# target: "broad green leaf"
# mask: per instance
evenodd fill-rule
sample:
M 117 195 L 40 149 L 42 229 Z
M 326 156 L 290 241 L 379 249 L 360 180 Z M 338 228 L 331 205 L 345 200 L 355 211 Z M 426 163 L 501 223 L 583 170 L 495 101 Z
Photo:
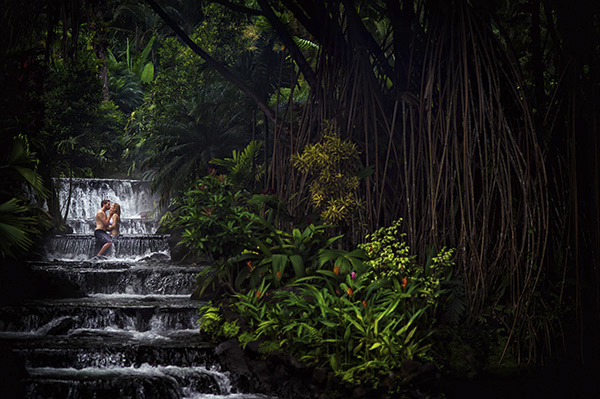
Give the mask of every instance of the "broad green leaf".
M 318 270 L 315 272 L 331 278 L 336 279 L 337 277 L 333 271 L 327 270 Z
M 154 77 L 154 65 L 152 62 L 148 62 L 145 66 L 140 76 L 140 80 L 145 83 L 149 83 L 153 81 Z
M 323 324 L 328 327 L 333 328 L 337 326 L 337 324 L 328 320 L 325 320 L 321 319 L 318 321 L 322 324 Z
M 283 274 L 284 270 L 289 258 L 288 255 L 282 254 L 273 254 L 271 258 L 272 259 L 273 269 L 273 273 L 275 274 L 279 273 Z
M 243 267 L 239 272 L 235 280 L 235 289 L 239 291 L 241 288 L 243 283 L 250 274 L 250 269 L 247 267 Z
M 295 274 L 296 277 L 304 277 L 305 273 L 305 270 L 303 258 L 299 255 L 291 255 L 289 258 L 292 264 Z
M 155 40 L 155 37 L 152 37 L 142 52 L 138 56 L 132 66 L 132 70 L 137 76 L 141 77 L 142 71 L 142 67 L 146 62 L 146 60 L 152 48 L 152 46 Z M 129 45 L 127 50 L 129 51 Z M 129 58 L 129 52 L 128 55 Z

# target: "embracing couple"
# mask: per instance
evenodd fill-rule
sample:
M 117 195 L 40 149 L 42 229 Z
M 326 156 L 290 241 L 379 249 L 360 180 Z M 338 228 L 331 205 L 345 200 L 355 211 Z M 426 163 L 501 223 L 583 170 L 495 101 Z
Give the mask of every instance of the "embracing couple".
M 95 258 L 100 257 L 112 246 L 113 238 L 115 238 L 119 235 L 120 215 L 120 204 L 115 203 L 111 206 L 110 200 L 102 200 L 100 209 L 96 215 L 96 226 L 94 234 L 96 240 L 95 253 L 96 253 Z M 105 215 L 107 211 L 109 211 L 109 216 Z

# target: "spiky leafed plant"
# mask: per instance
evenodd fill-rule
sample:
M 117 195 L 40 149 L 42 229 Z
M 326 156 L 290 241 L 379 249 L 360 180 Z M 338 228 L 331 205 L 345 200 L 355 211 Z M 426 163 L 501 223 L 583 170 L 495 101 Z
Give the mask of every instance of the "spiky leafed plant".
M 48 198 L 48 191 L 44 186 L 41 176 L 37 172 L 37 165 L 39 161 L 31 150 L 26 135 L 16 135 L 6 159 L 1 159 L 0 168 L 4 181 L 0 191 L 0 254 L 2 258 L 10 257 L 14 258 L 25 253 L 33 244 L 33 236 L 38 233 L 42 220 L 33 216 L 32 210 L 34 202 L 32 197 L 36 196 L 41 200 Z
M 258 186 L 265 173 L 265 167 L 259 163 L 260 150 L 263 143 L 252 140 L 242 151 L 234 150 L 231 158 L 214 158 L 209 163 L 223 167 L 226 171 L 228 177 L 235 186 L 247 190 L 251 193 L 255 192 L 256 187 Z
M 154 65 L 152 61 L 148 61 L 148 57 L 156 38 L 152 37 L 148 42 L 142 51 L 134 56 L 130 47 L 129 40 L 126 41 L 126 47 L 124 53 L 118 59 L 112 51 L 108 50 L 107 65 L 109 72 L 109 84 L 110 98 L 123 111 L 128 114 L 141 105 L 144 98 L 144 84 L 150 83 L 154 78 Z

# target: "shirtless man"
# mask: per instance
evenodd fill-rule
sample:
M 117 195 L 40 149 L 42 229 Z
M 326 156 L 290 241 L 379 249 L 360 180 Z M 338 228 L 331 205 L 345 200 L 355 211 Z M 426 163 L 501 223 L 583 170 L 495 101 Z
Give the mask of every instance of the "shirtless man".
M 110 200 L 102 200 L 100 209 L 96 215 L 96 228 L 94 234 L 96 241 L 96 250 L 97 252 L 96 257 L 99 257 L 107 250 L 112 246 L 112 239 L 110 235 L 107 231 L 109 227 L 109 220 L 105 212 L 110 209 Z

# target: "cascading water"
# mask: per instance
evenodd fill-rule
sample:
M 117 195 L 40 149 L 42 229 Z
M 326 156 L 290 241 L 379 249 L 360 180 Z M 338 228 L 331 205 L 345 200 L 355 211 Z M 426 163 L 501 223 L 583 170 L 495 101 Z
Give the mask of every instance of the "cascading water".
M 62 212 L 66 212 L 66 224 L 73 229 L 73 233 L 55 237 L 47 244 L 48 259 L 65 260 L 86 260 L 94 255 L 95 240 L 93 234 L 95 227 L 95 216 L 100 207 L 101 200 L 106 199 L 121 206 L 121 215 L 120 236 L 114 242 L 109 252 L 105 254 L 111 260 L 138 260 L 152 254 L 160 254 L 168 257 L 168 249 L 166 237 L 154 234 L 158 226 L 158 218 L 155 211 L 155 206 L 158 200 L 157 196 L 151 194 L 149 183 L 144 181 L 130 180 L 98 179 L 74 179 L 58 178 L 54 180 L 58 191 Z
M 32 398 L 195 398 L 265 398 L 257 394 L 236 393 L 228 373 L 217 363 L 212 345 L 203 342 L 198 331 L 198 307 L 202 304 L 189 298 L 200 266 L 188 266 L 171 263 L 165 237 L 156 235 L 156 217 L 151 217 L 155 199 L 149 193 L 147 183 L 130 180 L 121 181 L 113 180 L 72 179 L 71 201 L 67 223 L 73 227 L 74 233 L 53 238 L 47 248 L 47 260 L 31 262 L 31 269 L 73 282 L 87 295 L 81 298 L 30 300 L 23 303 L 0 306 L 0 350 L 10 352 L 24 363 L 28 375 L 19 382 L 19 397 Z M 122 205 L 122 235 L 116 240 L 113 251 L 106 260 L 96 261 L 89 260 L 93 246 L 93 220 L 103 198 Z M 69 180 L 57 179 L 63 202 L 68 198 Z
M 154 210 L 159 197 L 151 194 L 149 182 L 136 180 L 92 179 L 76 178 L 72 179 L 62 178 L 57 178 L 53 181 L 58 190 L 62 211 L 66 212 L 68 204 L 67 223 L 73 229 L 73 233 L 92 235 L 95 227 L 95 216 L 102 200 L 107 199 L 114 203 L 119 203 L 121 207 L 121 234 L 153 234 L 157 230 L 158 222 Z M 70 192 L 72 201 L 68 202 Z

